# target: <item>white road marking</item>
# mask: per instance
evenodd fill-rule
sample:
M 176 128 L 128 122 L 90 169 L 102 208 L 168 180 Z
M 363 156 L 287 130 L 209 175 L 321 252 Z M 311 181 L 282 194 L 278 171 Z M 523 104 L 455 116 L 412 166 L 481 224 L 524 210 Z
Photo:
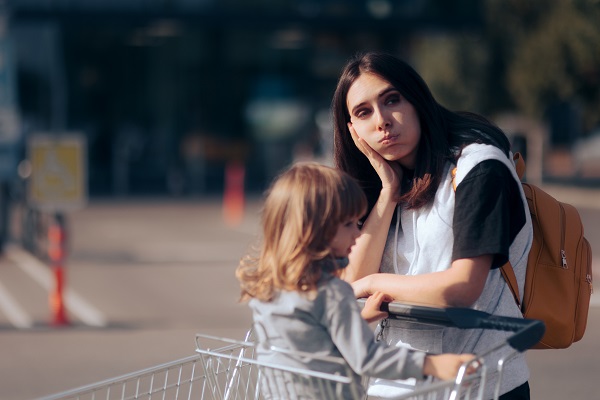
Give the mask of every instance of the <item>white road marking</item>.
M 25 329 L 30 328 L 34 325 L 31 319 L 25 311 L 19 305 L 10 294 L 3 284 L 0 281 L 0 307 L 4 312 L 9 322 L 18 328 Z
M 594 292 L 591 297 L 590 300 L 590 307 L 600 307 L 600 295 L 595 292 Z
M 596 260 L 592 260 L 592 283 L 593 291 L 590 300 L 590 307 L 600 307 L 600 288 L 598 284 L 598 278 L 600 270 L 600 262 Z
M 8 257 L 34 280 L 49 292 L 53 289 L 54 279 L 48 267 L 35 257 L 15 245 L 8 245 L 6 248 L 6 253 Z M 66 288 L 64 294 L 65 307 L 69 310 L 82 321 L 88 325 L 98 327 L 103 327 L 107 325 L 106 319 L 99 310 L 94 307 L 70 288 Z

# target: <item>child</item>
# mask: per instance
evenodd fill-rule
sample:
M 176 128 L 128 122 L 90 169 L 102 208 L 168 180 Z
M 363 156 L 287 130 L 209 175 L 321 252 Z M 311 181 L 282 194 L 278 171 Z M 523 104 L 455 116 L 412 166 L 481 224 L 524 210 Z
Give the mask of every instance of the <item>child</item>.
M 362 317 L 351 286 L 337 276 L 347 264 L 350 251 L 360 233 L 358 222 L 366 211 L 367 203 L 364 193 L 355 180 L 341 171 L 313 163 L 300 163 L 291 167 L 275 181 L 267 195 L 262 216 L 263 240 L 258 258 L 244 257 L 235 274 L 241 283 L 242 301 L 248 300 L 252 311 L 259 343 L 322 356 L 342 357 L 354 373 L 353 377 L 360 391 L 364 390 L 360 384 L 360 375 L 392 379 L 421 378 L 425 375 L 432 375 L 442 379 L 451 379 L 455 377 L 461 364 L 472 359 L 473 355 L 430 355 L 406 348 L 392 347 L 374 340 L 374 334 L 363 317 L 370 322 L 387 316 L 379 310 L 382 301 L 390 300 L 378 292 L 366 302 Z M 330 373 L 344 373 L 345 367 L 312 359 L 298 359 L 259 347 L 258 357 L 260 361 Z

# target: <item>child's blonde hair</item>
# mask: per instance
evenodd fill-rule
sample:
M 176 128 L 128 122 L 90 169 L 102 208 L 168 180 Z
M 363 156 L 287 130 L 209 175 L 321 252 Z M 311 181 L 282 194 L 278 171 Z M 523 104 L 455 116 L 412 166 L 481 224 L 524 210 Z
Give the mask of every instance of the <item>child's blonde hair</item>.
M 321 267 L 318 262 L 332 257 L 329 245 L 336 233 L 338 226 L 352 218 L 362 217 L 366 210 L 367 204 L 365 194 L 355 180 L 347 174 L 339 170 L 312 162 L 302 162 L 294 165 L 276 179 L 267 193 L 262 216 L 262 241 L 259 257 L 246 256 L 237 268 L 236 275 L 241 284 L 241 300 L 255 298 L 265 301 L 271 301 L 276 290 L 313 291 L 321 275 Z

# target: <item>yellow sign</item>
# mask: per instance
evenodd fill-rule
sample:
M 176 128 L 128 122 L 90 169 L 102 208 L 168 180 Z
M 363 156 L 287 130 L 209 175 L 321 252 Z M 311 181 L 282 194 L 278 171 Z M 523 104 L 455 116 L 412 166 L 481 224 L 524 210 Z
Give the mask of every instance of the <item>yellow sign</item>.
M 87 172 L 85 158 L 85 139 L 80 135 L 34 135 L 29 141 L 28 148 L 31 167 L 31 178 L 29 184 L 29 199 L 31 204 L 45 210 L 61 211 L 83 207 L 87 200 Z

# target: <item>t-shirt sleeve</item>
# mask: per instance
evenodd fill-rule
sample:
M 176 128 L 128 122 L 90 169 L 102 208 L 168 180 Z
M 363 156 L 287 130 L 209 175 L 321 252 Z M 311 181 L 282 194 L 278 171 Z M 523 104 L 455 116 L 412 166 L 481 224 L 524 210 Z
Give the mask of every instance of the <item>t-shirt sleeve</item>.
M 455 207 L 453 220 L 454 240 L 452 260 L 474 257 L 489 254 L 493 255 L 492 269 L 500 267 L 508 261 L 509 247 L 526 222 L 525 211 L 517 182 L 506 165 L 497 160 L 486 160 L 474 166 L 456 188 Z

